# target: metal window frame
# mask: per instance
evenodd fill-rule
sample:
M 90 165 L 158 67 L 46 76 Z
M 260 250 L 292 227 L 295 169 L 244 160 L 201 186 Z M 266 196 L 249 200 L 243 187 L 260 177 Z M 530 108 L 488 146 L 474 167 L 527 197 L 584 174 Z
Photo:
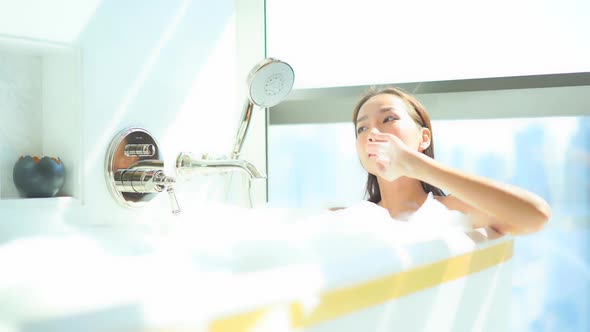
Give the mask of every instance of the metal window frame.
M 387 84 L 399 87 L 415 95 L 425 106 L 433 120 L 502 118 L 519 117 L 566 116 L 590 115 L 590 72 L 568 73 L 538 75 L 421 82 L 407 82 Z M 351 114 L 355 103 L 370 86 L 366 85 L 353 86 L 299 89 L 295 89 L 287 100 L 269 110 L 269 125 L 294 124 L 309 124 L 351 122 Z

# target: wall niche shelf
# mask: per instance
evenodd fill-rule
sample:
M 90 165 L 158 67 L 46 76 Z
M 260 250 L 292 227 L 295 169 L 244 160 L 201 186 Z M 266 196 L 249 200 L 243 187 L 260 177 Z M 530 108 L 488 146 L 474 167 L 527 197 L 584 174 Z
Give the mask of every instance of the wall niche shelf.
M 29 204 L 42 206 L 59 204 L 64 201 L 77 201 L 81 199 L 81 175 L 83 94 L 82 93 L 82 62 L 80 49 L 76 46 L 2 35 L 0 33 L 0 118 L 2 119 L 0 127 L 0 206 L 19 206 Z M 55 198 L 33 199 L 21 198 L 13 181 L 13 166 L 19 158 L 26 155 L 58 157 L 63 161 L 66 172 L 65 184 Z
M 81 201 L 77 199 L 70 196 L 55 196 L 57 197 L 45 198 L 20 198 L 4 199 L 0 200 L 0 209 L 4 208 L 19 209 L 49 208 L 53 209 L 58 208 L 65 210 L 67 208 L 78 206 L 81 206 Z

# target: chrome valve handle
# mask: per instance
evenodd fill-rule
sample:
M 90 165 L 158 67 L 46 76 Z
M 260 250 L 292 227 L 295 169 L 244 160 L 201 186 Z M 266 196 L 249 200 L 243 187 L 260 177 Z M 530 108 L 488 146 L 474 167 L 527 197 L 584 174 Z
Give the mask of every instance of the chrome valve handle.
M 172 212 L 174 215 L 178 215 L 181 211 L 180 207 L 176 198 L 175 192 L 173 187 L 171 186 L 169 186 L 167 190 L 170 199 Z
M 164 163 L 161 157 L 158 145 L 153 136 L 143 129 L 137 128 L 130 128 L 123 131 L 113 139 L 108 151 L 105 166 L 106 170 L 107 184 L 111 193 L 117 202 L 126 207 L 139 207 L 144 205 L 161 192 L 167 191 L 171 201 L 173 215 L 181 212 L 173 188 L 176 179 L 164 174 Z

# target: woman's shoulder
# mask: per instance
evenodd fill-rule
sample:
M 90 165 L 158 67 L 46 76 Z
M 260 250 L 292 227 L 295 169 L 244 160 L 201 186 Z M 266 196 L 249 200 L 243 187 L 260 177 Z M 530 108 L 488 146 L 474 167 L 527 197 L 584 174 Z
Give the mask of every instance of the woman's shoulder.
M 416 225 L 426 225 L 433 229 L 460 229 L 464 231 L 471 231 L 474 227 L 473 221 L 469 215 L 457 208 L 457 203 L 455 197 L 445 196 L 440 196 L 429 193 L 427 198 L 420 208 L 413 213 L 408 219 L 408 221 Z
M 477 214 L 482 213 L 477 208 L 469 204 L 457 197 L 451 194 L 447 194 L 446 196 L 434 196 L 434 198 L 448 209 L 458 211 L 467 214 Z
M 329 211 L 336 211 L 361 207 L 370 207 L 379 206 L 376 204 L 366 200 L 356 202 L 352 203 L 345 206 L 341 206 L 333 207 L 328 208 Z
M 469 215 L 473 219 L 474 223 L 474 227 L 483 227 L 490 226 L 493 230 L 502 234 L 508 233 L 512 231 L 511 227 L 501 224 L 498 220 L 481 211 L 477 208 L 467 203 L 455 196 L 451 195 L 445 196 L 435 196 L 436 199 L 448 209 L 458 211 L 464 214 Z
M 365 212 L 373 211 L 382 212 L 383 208 L 376 204 L 372 202 L 365 200 L 352 203 L 346 206 L 332 207 L 328 209 L 330 212 L 337 213 L 341 213 L 339 214 L 346 213 Z
M 433 198 L 439 202 L 447 208 L 447 209 L 452 210 L 461 211 L 459 212 L 468 213 L 473 208 L 464 202 L 456 197 L 450 194 L 446 194 L 448 195 L 442 196 L 434 195 Z

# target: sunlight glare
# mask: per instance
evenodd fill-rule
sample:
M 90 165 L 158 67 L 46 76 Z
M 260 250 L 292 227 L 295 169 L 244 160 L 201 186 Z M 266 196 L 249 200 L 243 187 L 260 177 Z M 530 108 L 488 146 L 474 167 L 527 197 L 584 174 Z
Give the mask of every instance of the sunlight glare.
M 228 153 L 234 138 L 234 128 L 233 124 L 237 124 L 241 104 L 237 102 L 238 90 L 237 73 L 236 36 L 235 13 L 232 13 L 217 42 L 208 56 L 207 60 L 195 77 L 185 99 L 168 129 L 162 140 L 164 146 L 173 146 L 180 151 L 203 152 Z M 212 138 L 206 140 L 202 138 Z
M 121 104 L 116 109 L 108 126 L 102 130 L 102 135 L 96 140 L 95 149 L 88 155 L 88 160 L 85 164 L 85 174 L 89 174 L 96 163 L 101 159 L 104 152 L 102 147 L 107 146 L 112 137 L 112 133 L 119 127 L 121 120 L 128 110 L 128 107 L 135 98 L 149 76 L 158 60 L 163 49 L 174 35 L 179 25 L 193 0 L 185 0 L 180 6 L 168 27 L 165 29 L 138 76 L 131 85 Z

